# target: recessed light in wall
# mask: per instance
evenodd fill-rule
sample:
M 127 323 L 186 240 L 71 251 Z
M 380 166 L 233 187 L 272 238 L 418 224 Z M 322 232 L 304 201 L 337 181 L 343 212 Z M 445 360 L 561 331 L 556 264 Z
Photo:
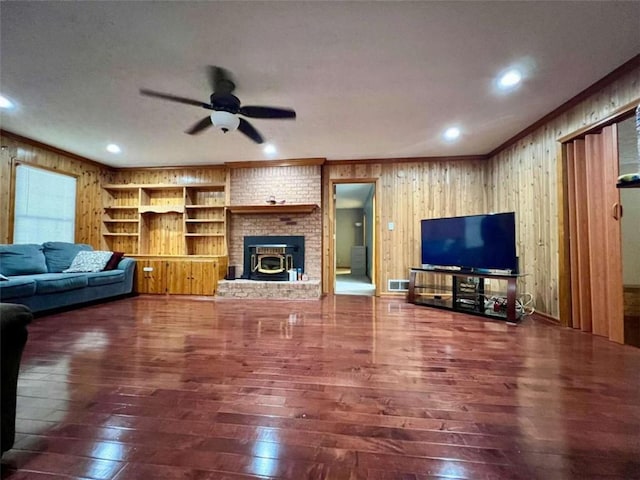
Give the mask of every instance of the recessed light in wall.
M 121 152 L 121 148 L 116 144 L 115 144 L 112 143 L 107 145 L 106 150 L 111 153 L 116 154 L 122 153 Z
M 444 132 L 443 136 L 446 140 L 451 141 L 456 139 L 460 137 L 461 132 L 459 128 L 457 127 L 450 127 Z
M 263 151 L 266 155 L 272 156 L 276 154 L 277 152 L 275 146 L 269 143 L 264 146 Z
M 0 95 L 0 108 L 6 109 L 10 109 L 14 107 L 14 104 L 8 99 L 2 95 Z
M 522 73 L 517 69 L 510 69 L 502 74 L 499 78 L 497 83 L 499 88 L 503 89 L 510 89 L 516 86 L 521 82 L 522 78 Z

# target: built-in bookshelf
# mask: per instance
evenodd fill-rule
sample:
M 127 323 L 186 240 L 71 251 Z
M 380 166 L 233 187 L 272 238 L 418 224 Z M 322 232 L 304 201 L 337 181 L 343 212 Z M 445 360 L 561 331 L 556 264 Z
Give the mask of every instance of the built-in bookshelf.
M 131 255 L 209 255 L 218 256 L 227 254 L 226 242 L 225 183 L 202 183 L 185 185 L 171 184 L 115 184 L 103 185 L 103 208 L 102 235 L 105 248 L 115 251 L 122 251 Z

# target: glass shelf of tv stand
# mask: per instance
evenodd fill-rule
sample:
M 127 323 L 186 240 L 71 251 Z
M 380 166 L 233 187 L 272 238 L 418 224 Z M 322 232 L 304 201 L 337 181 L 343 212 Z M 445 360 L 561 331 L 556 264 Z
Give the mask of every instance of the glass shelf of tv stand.
M 525 275 L 493 271 L 470 271 L 457 269 L 412 267 L 410 273 L 407 301 L 414 304 L 462 312 L 515 323 L 521 318 L 522 312 L 516 310 L 516 299 L 517 279 Z

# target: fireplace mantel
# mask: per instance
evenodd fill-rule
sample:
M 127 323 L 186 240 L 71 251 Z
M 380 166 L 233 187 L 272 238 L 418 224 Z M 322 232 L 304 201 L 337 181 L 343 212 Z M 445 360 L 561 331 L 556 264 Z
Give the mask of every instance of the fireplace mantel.
M 281 205 L 235 205 L 226 207 L 228 211 L 234 214 L 288 214 L 313 213 L 319 206 L 316 204 L 283 204 Z

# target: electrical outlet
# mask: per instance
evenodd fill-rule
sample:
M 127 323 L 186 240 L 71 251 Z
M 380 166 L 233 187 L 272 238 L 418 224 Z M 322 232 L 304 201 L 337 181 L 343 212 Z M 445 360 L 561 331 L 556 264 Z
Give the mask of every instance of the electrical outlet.
M 388 229 L 389 231 L 393 231 L 395 226 L 394 223 L 395 222 L 388 222 Z

